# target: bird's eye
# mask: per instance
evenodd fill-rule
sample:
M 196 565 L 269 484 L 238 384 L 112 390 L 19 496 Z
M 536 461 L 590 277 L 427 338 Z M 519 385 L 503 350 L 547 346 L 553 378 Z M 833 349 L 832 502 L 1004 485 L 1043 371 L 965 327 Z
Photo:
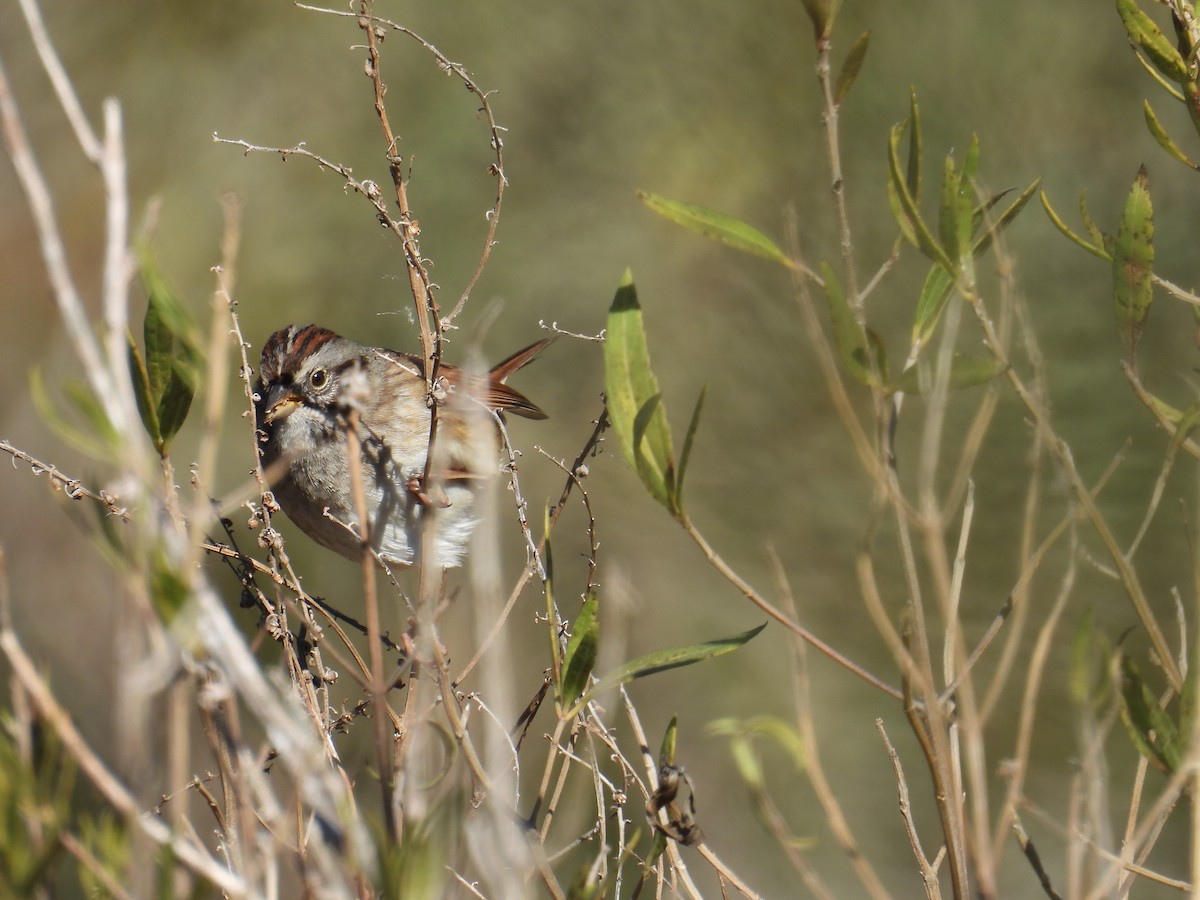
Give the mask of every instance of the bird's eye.
M 323 368 L 319 368 L 312 371 L 309 376 L 309 382 L 312 387 L 318 389 L 322 388 L 327 383 L 327 373 Z

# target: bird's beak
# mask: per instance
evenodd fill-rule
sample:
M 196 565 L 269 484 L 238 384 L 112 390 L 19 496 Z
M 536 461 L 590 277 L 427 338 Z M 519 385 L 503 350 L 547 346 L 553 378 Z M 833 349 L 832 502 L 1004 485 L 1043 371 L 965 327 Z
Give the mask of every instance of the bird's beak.
M 301 406 L 303 400 L 290 386 L 282 385 L 276 385 L 268 394 L 266 399 L 264 421 L 269 424 L 285 419 Z

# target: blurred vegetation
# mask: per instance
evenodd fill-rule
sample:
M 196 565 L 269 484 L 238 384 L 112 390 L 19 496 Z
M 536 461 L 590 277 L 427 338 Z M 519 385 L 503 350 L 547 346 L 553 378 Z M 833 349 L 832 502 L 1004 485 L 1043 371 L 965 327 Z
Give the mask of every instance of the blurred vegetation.
M 840 260 L 807 3 L 666 0 L 652 4 L 376 4 L 376 12 L 412 28 L 473 74 L 504 128 L 506 191 L 494 253 L 445 352 L 450 361 L 495 357 L 538 336 L 539 322 L 594 336 L 603 329 L 622 271 L 633 269 L 663 406 L 680 452 L 695 398 L 708 389 L 687 468 L 687 514 L 734 571 L 773 597 L 785 576 L 798 622 L 892 684 L 900 675 L 860 600 L 854 565 L 873 496 L 828 392 L 785 269 L 689 234 L 647 210 L 638 190 L 723 212 L 785 242 L 790 222 L 806 263 Z M 153 198 L 156 262 L 196 320 L 206 321 L 220 249 L 223 193 L 234 192 L 243 204 L 236 300 L 252 356 L 275 328 L 314 321 L 365 342 L 417 349 L 407 278 L 397 244 L 332 171 L 212 142 L 213 133 L 262 145 L 307 148 L 385 186 L 388 180 L 356 23 L 276 3 L 91 4 L 65 0 L 43 10 L 57 48 L 94 123 L 105 96 L 122 101 L 135 232 Z M 1166 131 L 1195 159 L 1191 120 L 1139 66 L 1116 8 L 1092 2 L 898 5 L 867 0 L 842 7 L 832 41 L 836 61 L 869 29 L 870 47 L 841 111 L 841 163 L 861 280 L 892 253 L 898 231 L 887 192 L 889 135 L 919 98 L 925 159 L 925 213 L 936 223 L 942 161 L 951 151 L 960 167 L 978 136 L 980 194 L 1019 193 L 1036 179 L 1063 220 L 1081 235 L 1080 194 L 1101 230 L 1118 238 L 1141 165 L 1153 200 L 1153 272 L 1190 290 L 1196 173 L 1169 157 L 1142 122 L 1148 96 Z M 1113 317 L 1113 269 L 1067 240 L 1033 201 L 976 269 L 988 292 L 1014 291 L 1042 348 L 1047 406 L 1087 485 L 1121 458 L 1097 505 L 1123 548 L 1136 538 L 1167 453 L 1181 453 L 1136 557 L 1141 583 L 1173 647 L 1180 642 L 1171 590 L 1182 592 L 1189 638 L 1195 631 L 1193 464 L 1136 398 L 1120 366 L 1131 354 Z M 770 627 L 744 650 L 628 686 L 652 742 L 668 728 L 696 791 L 698 825 L 727 864 L 766 896 L 792 895 L 796 872 L 760 827 L 769 801 L 836 897 L 862 889 L 832 835 L 798 751 L 769 724 L 794 712 L 789 635 Z M 135 735 L 124 687 L 141 680 L 166 689 L 163 671 L 122 665 L 123 648 L 140 625 L 122 620 L 121 581 L 94 546 L 94 511 L 46 499 L 46 485 L 24 467 L 3 477 L 1 537 L 17 628 L 86 737 L 149 806 L 182 788 L 149 764 L 169 746 L 165 723 Z M 1144 629 L 1093 533 L 1081 527 L 1077 553 L 1056 546 L 1032 592 L 1044 615 L 1072 558 L 1082 560 L 1045 674 L 1025 794 L 1061 826 L 1087 739 L 1105 718 L 1106 646 L 1127 653 L 1123 731 L 1105 743 L 1110 827 L 1120 834 L 1141 754 L 1178 761 L 1181 750 L 1151 702 L 1167 688 Z M 648 494 L 611 433 L 586 482 L 597 526 L 602 631 L 597 674 L 647 652 L 746 631 L 762 621 Z M 387 96 L 425 253 L 443 304 L 456 300 L 478 261 L 494 191 L 488 135 L 473 96 L 403 35 L 389 35 L 384 51 Z M 895 803 L 896 780 L 874 724 L 880 717 L 906 766 L 916 821 L 931 857 L 941 837 L 926 770 L 900 704 L 810 652 L 811 705 L 830 780 L 861 848 L 895 896 L 913 896 L 919 878 Z M 103 465 L 62 444 L 33 403 L 36 377 L 57 397 L 80 375 L 56 311 L 19 184 L 0 173 L 0 306 L 14 389 L 0 395 L 0 437 L 94 485 L 113 488 Z M 974 472 L 975 515 L 959 619 L 971 647 L 990 625 L 1022 572 L 1018 541 L 1030 438 L 1029 410 L 1003 389 Z M 50 183 L 78 281 L 95 285 L 102 262 L 103 194 L 71 140 L 15 4 L 0 5 L 0 55 Z M 601 346 L 563 339 L 521 377 L 521 389 L 552 415 L 549 423 L 512 423 L 531 511 L 560 491 L 564 473 L 531 448 L 571 460 L 599 415 L 606 374 Z M 1165 301 L 1138 327 L 1140 381 L 1182 414 L 1193 405 L 1197 322 L 1186 302 Z M 869 321 L 899 375 L 930 261 L 908 245 L 869 302 Z M 359 569 L 316 548 L 284 520 L 288 549 L 308 591 L 362 616 Z M 231 377 L 218 468 L 201 476 L 216 496 L 249 482 L 241 386 Z M 544 626 L 511 627 L 514 714 L 535 694 L 547 665 Z M 1194 846 L 1183 804 L 1165 824 L 1149 867 L 1186 879 Z M 923 398 L 909 396 L 894 439 L 900 481 L 910 486 L 921 451 Z M 555 533 L 554 558 L 576 580 L 590 544 L 582 511 L 572 506 Z M 461 655 L 477 641 L 474 586 L 461 579 L 462 596 L 446 613 L 442 637 Z M 885 524 L 876 575 L 895 618 L 904 604 L 904 563 Z M 1022 704 L 1002 703 L 987 725 L 992 771 L 1011 753 Z M 1024 821 L 1058 886 L 1067 883 L 1066 840 L 1047 822 Z M 1037 527 L 1044 533 L 1065 514 L 1072 486 L 1047 463 Z M 169 447 L 183 486 L 206 429 L 195 409 Z M 1034 896 L 1030 865 L 1010 846 L 999 871 L 1000 896 Z M 213 559 L 203 561 L 246 637 L 255 638 L 255 617 L 237 609 L 238 580 Z M 417 851 L 412 860 L 382 859 L 389 884 L 442 884 Z M 985 389 L 965 388 L 947 410 L 946 433 L 962 437 Z M 128 848 L 100 816 L 78 829 L 116 858 Z M 59 827 L 62 798 L 30 772 L 25 787 Z M 506 585 L 518 573 L 524 553 L 517 529 L 502 528 Z M 347 769 L 372 761 L 364 727 L 342 749 Z M 870 391 L 852 383 L 853 409 L 867 422 L 876 413 Z M 1190 700 L 1170 705 L 1171 728 L 1188 734 Z M 420 836 L 432 847 L 450 842 L 451 816 Z M 530 623 L 545 602 L 527 593 L 515 620 Z M 1143 0 L 1146 10 L 1175 43 L 1164 8 Z M 961 349 L 982 356 L 978 335 L 964 325 Z M 1034 654 L 1033 633 L 1015 650 L 1018 669 Z M 148 298 L 135 287 L 132 321 L 141 324 Z M 998 808 L 1006 785 L 997 777 L 986 786 Z M 273 667 L 280 657 L 267 640 L 258 657 Z M 986 655 L 975 670 L 984 682 L 997 664 Z M 1174 895 L 1147 883 L 1134 896 Z M 233 527 L 253 547 L 241 512 Z M 83 297 L 99 320 L 99 292 Z M 644 827 L 638 801 L 625 812 Z

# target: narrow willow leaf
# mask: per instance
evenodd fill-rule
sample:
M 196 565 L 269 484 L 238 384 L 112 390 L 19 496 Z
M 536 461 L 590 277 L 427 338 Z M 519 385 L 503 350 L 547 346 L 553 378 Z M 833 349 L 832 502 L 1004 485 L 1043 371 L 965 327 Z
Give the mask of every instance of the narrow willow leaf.
M 637 658 L 628 662 L 602 677 L 589 688 L 571 712 L 572 716 L 594 697 L 637 679 L 672 669 L 690 665 L 733 651 L 753 638 L 766 627 L 764 623 L 758 627 L 737 635 L 700 644 L 656 651 Z
M 889 168 L 889 176 L 886 183 L 886 189 L 890 208 L 893 216 L 899 228 L 902 238 L 912 246 L 916 246 L 918 241 L 913 223 L 906 210 L 906 206 L 901 196 L 900 190 Z M 889 138 L 889 158 L 895 152 L 905 129 L 909 124 L 907 120 L 894 126 L 891 130 Z
M 915 88 L 910 87 L 909 144 L 909 150 L 906 177 L 905 181 L 910 195 L 915 202 L 919 201 L 921 193 L 921 183 L 923 167 L 922 134 L 920 114 L 916 96 Z
M 639 475 L 653 497 L 674 513 L 674 459 L 669 428 L 661 403 L 656 403 L 638 430 L 638 417 L 652 398 L 659 395 L 657 381 L 651 368 L 642 315 L 631 273 L 626 271 L 608 313 L 604 350 L 607 411 L 626 459 Z
M 566 648 L 562 693 L 560 699 L 560 708 L 566 708 L 582 695 L 594 668 L 598 652 L 599 638 L 599 622 L 597 617 L 598 601 L 596 593 L 592 590 L 585 599 L 580 612 L 572 626 L 572 633 Z
M 1176 772 L 1186 748 L 1185 742 L 1172 719 L 1159 705 L 1156 696 L 1144 682 L 1135 664 L 1129 656 L 1123 656 L 1121 662 L 1122 674 L 1121 697 L 1121 717 L 1134 744 L 1147 759 L 1158 764 L 1168 772 Z
M 659 767 L 674 766 L 676 761 L 678 715 L 673 715 L 666 728 L 661 742 L 658 760 Z
M 921 217 L 915 199 L 909 191 L 908 184 L 900 164 L 898 144 L 903 124 L 892 129 L 888 150 L 889 164 L 889 186 L 899 204 L 902 215 L 897 217 L 901 229 L 920 251 L 952 272 L 955 266 L 938 243 Z M 907 219 L 909 227 L 905 229 L 904 219 Z
M 978 177 L 980 150 L 978 136 L 973 134 L 958 179 L 958 194 L 956 199 L 955 234 L 955 252 L 954 257 L 968 284 L 974 283 L 972 235 L 975 229 L 977 202 L 976 182 Z
M 1187 65 L 1180 53 L 1153 21 L 1138 6 L 1135 0 L 1116 0 L 1117 10 L 1132 42 L 1139 48 L 1163 75 L 1181 85 L 1187 84 L 1191 79 Z
M 1079 247 L 1107 261 L 1111 260 L 1111 256 L 1102 245 L 1096 245 L 1074 232 L 1063 220 L 1053 208 L 1045 191 L 1043 189 L 1040 193 L 1040 198 L 1044 209 L 1051 221 L 1059 231 Z
M 676 479 L 675 494 L 676 504 L 681 514 L 683 510 L 683 496 L 684 482 L 694 440 L 709 387 L 705 384 L 694 407 L 681 452 Z
M 637 471 L 644 485 L 648 487 L 653 495 L 665 497 L 665 503 L 673 515 L 678 513 L 677 497 L 672 476 L 673 464 L 670 459 L 651 455 L 654 449 L 653 444 L 645 440 L 646 434 L 655 422 L 656 415 L 662 415 L 661 402 L 661 394 L 655 394 L 646 401 L 636 415 L 634 423 L 634 452 Z
M 920 166 L 921 143 L 919 133 L 915 91 L 912 95 L 912 111 L 907 119 L 893 126 L 889 133 L 889 176 L 886 183 L 886 187 L 890 208 L 904 239 L 914 246 L 918 246 L 918 239 L 913 222 L 906 209 L 916 207 L 919 194 L 921 177 Z M 898 159 L 900 141 L 907 129 L 909 133 L 909 152 L 904 184 L 907 188 L 908 198 L 903 198 L 899 180 L 895 177 L 891 163 L 894 156 Z
M 1144 115 L 1148 130 L 1158 143 L 1170 156 L 1186 166 L 1194 170 L 1200 170 L 1200 165 L 1188 157 L 1169 136 L 1154 112 L 1148 100 L 1144 102 Z
M 1038 178 L 1028 186 L 1000 216 L 993 219 L 989 219 L 986 230 L 976 239 L 972 249 L 972 254 L 977 258 L 987 251 L 996 237 L 1004 231 L 1012 222 L 1038 190 L 1041 184 L 1041 178 Z M 991 199 L 994 202 L 998 201 L 1004 194 L 1000 194 Z
M 1139 170 L 1127 198 L 1114 248 L 1112 261 L 1116 318 L 1125 345 L 1131 351 L 1135 348 L 1152 301 L 1153 288 L 1154 236 L 1153 211 L 1149 191 L 1147 174 L 1144 165 Z
M 912 335 L 912 343 L 915 351 L 919 353 L 933 335 L 937 324 L 954 287 L 954 280 L 950 273 L 941 266 L 934 264 L 929 269 L 918 301 Z
M 971 237 L 976 219 L 976 207 L 974 183 L 978 173 L 979 145 L 978 138 L 974 137 L 961 167 L 956 168 L 953 154 L 949 154 L 945 160 L 939 210 L 939 236 L 944 253 L 949 260 L 960 267 L 971 259 Z
M 948 386 L 952 391 L 986 383 L 1004 372 L 1006 368 L 994 359 L 968 356 L 957 354 L 952 358 Z M 906 369 L 898 379 L 894 389 L 910 394 L 920 394 L 932 387 L 924 373 L 928 367 L 914 365 Z
M 744 252 L 771 260 L 791 269 L 797 269 L 796 264 L 767 236 L 749 224 L 719 212 L 703 207 L 669 199 L 649 192 L 639 190 L 635 193 L 650 209 L 666 218 L 691 230 Z
M 1171 97 L 1181 103 L 1188 103 L 1179 85 L 1167 79 L 1151 61 L 1142 53 L 1134 53 L 1135 58 L 1138 63 L 1155 82 Z
M 961 175 L 955 165 L 953 154 L 947 154 L 943 168 L 938 221 L 938 236 L 943 250 L 952 263 L 957 263 L 960 253 L 960 248 L 957 238 L 957 204 Z
M 971 233 L 974 234 L 983 223 L 988 213 L 1006 196 L 1014 190 L 1009 188 L 992 195 L 983 202 L 975 206 L 972 217 L 972 222 Z
M 860 35 L 851 47 L 842 63 L 833 93 L 835 103 L 840 105 L 852 86 L 860 71 L 868 49 L 870 38 L 869 30 Z

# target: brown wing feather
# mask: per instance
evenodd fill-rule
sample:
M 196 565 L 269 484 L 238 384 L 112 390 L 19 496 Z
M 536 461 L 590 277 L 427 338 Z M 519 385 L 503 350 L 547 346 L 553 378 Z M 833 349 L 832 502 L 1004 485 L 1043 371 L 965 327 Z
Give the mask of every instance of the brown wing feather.
M 493 408 L 532 419 L 544 419 L 548 416 L 543 410 L 519 392 L 503 383 L 508 377 L 535 359 L 539 353 L 553 342 L 556 338 L 547 338 L 534 343 L 516 352 L 491 368 L 488 374 L 490 384 L 483 400 Z
M 512 374 L 534 360 L 541 351 L 554 342 L 555 338 L 551 337 L 538 341 L 520 350 L 493 366 L 489 371 L 490 377 L 495 381 L 502 383 Z
M 466 391 L 490 408 L 503 412 L 508 412 L 532 419 L 546 419 L 548 414 L 518 391 L 504 383 L 507 378 L 530 362 L 556 338 L 547 338 L 532 344 L 516 352 L 491 368 L 486 376 L 473 376 L 454 366 L 443 364 L 439 367 L 439 372 L 458 388 Z M 418 355 L 396 351 L 387 351 L 395 358 L 402 358 L 414 366 L 414 371 L 424 371 L 424 359 Z

